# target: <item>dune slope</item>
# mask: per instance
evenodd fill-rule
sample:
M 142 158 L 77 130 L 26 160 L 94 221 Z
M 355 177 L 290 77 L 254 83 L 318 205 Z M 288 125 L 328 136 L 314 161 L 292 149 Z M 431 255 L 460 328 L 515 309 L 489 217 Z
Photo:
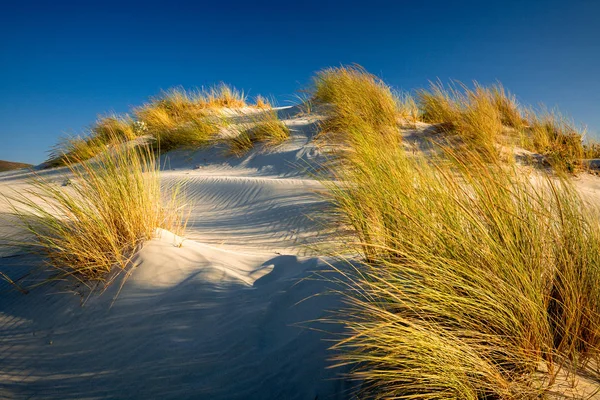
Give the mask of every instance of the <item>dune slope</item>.
M 11 289 L 5 282 L 0 283 L 0 397 L 74 399 L 109 398 L 184 398 L 239 399 L 285 398 L 289 399 L 346 398 L 350 385 L 338 376 L 339 370 L 327 369 L 329 341 L 339 328 L 329 325 L 323 334 L 323 324 L 310 321 L 328 316 L 327 311 L 339 308 L 339 297 L 326 294 L 330 285 L 316 277 L 327 265 L 308 250 L 312 239 L 327 227 L 313 215 L 324 206 L 320 185 L 305 172 L 307 163 L 320 154 L 308 143 L 316 128 L 310 119 L 286 120 L 293 133 L 291 140 L 271 150 L 257 148 L 239 159 L 223 156 L 220 148 L 188 152 L 172 152 L 163 157 L 165 185 L 183 181 L 193 207 L 185 239 L 164 231 L 135 255 L 133 272 L 123 285 L 117 282 L 101 295 L 87 296 L 87 290 L 66 281 L 44 286 L 25 295 Z M 16 278 L 41 262 L 28 254 L 12 254 L 0 259 L 5 271 L 10 265 Z M 26 188 L 28 173 L 17 171 L 0 175 L 0 193 Z M 40 172 L 60 186 L 69 176 L 62 169 Z

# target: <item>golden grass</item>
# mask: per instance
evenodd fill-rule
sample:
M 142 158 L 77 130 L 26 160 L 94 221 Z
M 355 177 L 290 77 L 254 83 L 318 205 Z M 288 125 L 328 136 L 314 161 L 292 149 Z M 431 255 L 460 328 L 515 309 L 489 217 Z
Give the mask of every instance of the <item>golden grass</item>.
M 415 124 L 419 119 L 419 109 L 417 103 L 414 98 L 410 93 L 406 92 L 398 92 L 394 94 L 397 104 L 398 116 L 406 122 L 411 124 Z
M 313 79 L 313 101 L 328 106 L 328 118 L 322 125 L 323 132 L 335 134 L 342 138 L 348 138 L 348 134 L 359 132 L 353 127 L 365 124 L 378 130 L 393 131 L 398 132 L 398 103 L 390 88 L 379 78 L 369 73 L 362 66 L 354 65 L 320 70 Z
M 461 112 L 458 119 L 454 122 L 455 126 L 455 130 L 460 136 L 471 144 L 473 148 L 480 150 L 484 149 L 493 152 L 494 146 L 498 141 L 503 129 L 502 120 L 502 116 L 487 88 L 481 86 L 475 82 L 473 90 L 463 87 L 464 94 L 462 98 Z
M 515 129 L 520 130 L 526 125 L 526 120 L 525 120 L 515 96 L 505 89 L 502 84 L 498 82 L 487 89 L 497 110 L 500 114 L 502 120 L 502 124 Z
M 234 129 L 238 132 L 234 137 L 227 139 L 229 146 L 229 153 L 239 157 L 245 154 L 254 147 L 255 143 L 259 142 L 263 143 L 267 146 L 274 146 L 283 142 L 289 138 L 290 134 L 289 128 L 278 118 L 277 111 L 273 109 L 269 109 L 249 115 L 250 122 L 238 125 Z
M 143 134 L 144 134 L 143 127 L 138 124 L 128 115 L 110 115 L 98 118 L 97 122 L 89 128 L 89 132 L 84 136 L 79 136 L 65 137 L 59 140 L 58 144 L 51 149 L 47 163 L 52 167 L 65 165 L 68 161 L 68 159 L 87 160 L 92 158 L 112 144 L 111 140 L 131 140 Z
M 116 138 L 119 140 L 132 140 L 139 136 L 140 132 L 137 128 L 137 126 L 132 118 L 127 115 L 122 116 L 116 115 L 111 115 L 99 118 L 95 125 L 91 129 L 90 135 L 102 142 L 108 144 L 112 138 Z
M 587 142 L 583 144 L 584 158 L 589 159 L 595 159 L 600 158 L 600 142 L 599 142 L 595 140 L 588 140 Z
M 164 152 L 179 148 L 205 146 L 219 131 L 220 117 L 209 109 L 207 95 L 201 92 L 190 92 L 176 88 L 165 92 L 160 96 L 153 99 L 148 103 L 134 110 L 135 118 L 144 125 L 148 134 L 152 135 L 157 140 L 159 149 Z
M 354 231 L 358 240 L 350 249 L 358 251 L 362 260 L 351 272 L 342 272 L 351 278 L 346 293 L 350 306 L 339 315 L 349 334 L 337 343 L 339 364 L 353 364 L 351 377 L 361 380 L 364 397 L 419 399 L 459 398 L 464 399 L 498 398 L 503 399 L 538 398 L 547 388 L 560 366 L 572 373 L 576 367 L 584 367 L 600 354 L 600 229 L 597 215 L 588 208 L 567 181 L 555 180 L 542 175 L 534 186 L 518 167 L 486 163 L 477 152 L 456 153 L 447 148 L 448 159 L 428 159 L 422 154 L 409 155 L 399 146 L 387 146 L 384 142 L 363 142 L 352 162 L 334 170 L 338 182 L 331 187 L 337 209 Z M 373 132 L 362 132 L 359 136 L 378 136 Z
M 258 95 L 257 97 L 256 95 L 254 107 L 256 108 L 263 109 L 268 109 L 272 108 L 271 102 L 267 99 L 264 97 L 260 95 Z
M 246 101 L 246 97 L 243 91 L 238 90 L 232 86 L 224 83 L 212 87 L 205 92 L 203 102 L 206 107 L 221 108 L 242 108 L 247 106 Z
M 442 81 L 430 82 L 430 89 L 421 89 L 417 91 L 417 104 L 421 114 L 420 117 L 424 122 L 432 123 L 445 124 L 447 130 L 451 130 L 458 119 L 461 111 L 458 92 L 454 86 L 445 87 Z
M 528 125 L 524 132 L 523 145 L 527 148 L 543 155 L 548 162 L 555 170 L 570 173 L 576 172 L 582 168 L 582 160 L 585 156 L 583 144 L 583 134 L 579 132 L 572 121 L 559 113 L 559 112 L 542 109 L 539 113 L 529 110 L 527 114 Z
M 30 235 L 30 240 L 20 244 L 42 252 L 46 256 L 48 265 L 61 277 L 73 276 L 85 283 L 106 280 L 111 272 L 123 270 L 128 266 L 132 254 L 145 241 L 154 237 L 157 227 L 180 233 L 185 224 L 185 216 L 181 204 L 180 188 L 161 189 L 159 170 L 154 154 L 148 146 L 137 147 L 127 143 L 123 138 L 109 137 L 113 147 L 99 153 L 93 162 L 86 162 L 73 156 L 66 157 L 66 164 L 72 175 L 69 186 L 61 187 L 37 175 L 31 182 L 33 188 L 9 197 L 9 201 L 17 218 Z

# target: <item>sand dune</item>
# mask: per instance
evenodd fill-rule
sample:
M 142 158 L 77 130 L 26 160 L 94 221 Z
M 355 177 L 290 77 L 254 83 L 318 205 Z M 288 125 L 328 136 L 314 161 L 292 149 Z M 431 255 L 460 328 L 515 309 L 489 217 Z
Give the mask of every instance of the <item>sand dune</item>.
M 338 308 L 339 297 L 326 294 L 330 285 L 314 276 L 327 266 L 315 255 L 307 256 L 309 242 L 326 226 L 314 216 L 325 205 L 318 193 L 323 187 L 306 174 L 307 163 L 320 154 L 309 142 L 315 128 L 313 120 L 297 119 L 288 122 L 293 136 L 291 140 L 273 150 L 257 149 L 239 159 L 222 156 L 222 149 L 215 148 L 193 152 L 172 152 L 161 160 L 165 168 L 163 179 L 166 185 L 183 182 L 193 207 L 185 240 L 164 230 L 134 257 L 134 271 L 121 288 L 118 282 L 100 296 L 83 297 L 83 289 L 71 283 L 61 282 L 40 288 L 26 295 L 13 291 L 4 282 L 0 288 L 0 397 L 74 399 L 109 398 L 173 398 L 247 399 L 282 398 L 290 399 L 343 398 L 347 396 L 348 384 L 338 377 L 339 370 L 327 370 L 329 341 L 337 327 L 327 326 L 328 335 L 322 332 L 323 324 L 307 322 L 327 316 L 328 310 Z M 14 171 L 0 175 L 0 193 L 26 189 L 29 174 L 23 171 Z M 40 262 L 26 255 L 14 255 L 1 260 L 4 266 L 15 265 L 15 275 Z M 68 176 L 64 168 L 39 172 L 59 186 Z
M 332 285 L 320 277 L 328 268 L 325 255 L 313 249 L 314 239 L 328 234 L 332 228 L 323 219 L 323 186 L 311 176 L 309 167 L 324 157 L 311 140 L 317 129 L 315 118 L 295 117 L 296 108 L 281 108 L 278 112 L 292 131 L 292 139 L 272 149 L 257 147 L 242 158 L 227 157 L 219 146 L 195 151 L 174 151 L 162 157 L 164 185 L 184 183 L 189 200 L 193 204 L 185 239 L 163 230 L 134 256 L 132 273 L 126 281 L 118 280 L 101 295 L 87 296 L 87 291 L 71 282 L 59 282 L 41 287 L 24 296 L 0 279 L 0 398 L 90 399 L 94 398 L 229 399 L 348 399 L 353 384 L 340 377 L 343 369 L 328 369 L 332 352 L 327 350 L 340 327 L 314 321 L 341 307 L 339 296 L 330 293 Z M 11 267 L 15 278 L 25 275 L 41 261 L 31 255 L 10 253 L 0 259 L 3 269 Z M 0 173 L 0 194 L 26 190 L 31 172 L 22 170 Z M 599 178 L 585 174 L 576 184 L 592 201 L 598 202 Z M 425 147 L 424 137 L 431 135 L 426 125 L 404 134 L 409 146 Z M 64 167 L 37 172 L 60 187 L 70 176 Z M 13 234 L 16 228 L 9 223 L 2 227 L 3 234 Z M 5 204 L 0 212 L 8 212 Z

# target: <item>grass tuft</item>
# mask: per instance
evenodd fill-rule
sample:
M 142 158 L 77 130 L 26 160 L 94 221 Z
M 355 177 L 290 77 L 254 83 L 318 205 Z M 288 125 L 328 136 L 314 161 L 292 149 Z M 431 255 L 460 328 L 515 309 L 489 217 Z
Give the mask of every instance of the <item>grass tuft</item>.
M 161 151 L 166 152 L 177 148 L 194 147 L 200 147 L 206 145 L 219 131 L 219 117 L 209 109 L 207 96 L 200 92 L 188 92 L 182 89 L 172 89 L 153 99 L 148 103 L 134 110 L 136 119 L 146 128 L 147 133 L 155 137 Z
M 448 131 L 452 130 L 460 116 L 460 100 L 461 96 L 456 88 L 453 86 L 446 88 L 440 80 L 434 82 L 430 82 L 430 86 L 429 90 L 425 89 L 421 89 L 417 91 L 417 104 L 421 114 L 420 118 L 425 122 L 440 124 L 444 124 L 443 128 Z
M 354 65 L 320 70 L 313 79 L 313 101 L 328 106 L 328 118 L 323 124 L 323 131 L 339 135 L 343 138 L 350 139 L 349 134 L 359 132 L 355 127 L 365 125 L 373 127 L 375 131 L 381 130 L 398 132 L 398 103 L 390 88 L 379 78 L 369 73 L 362 66 Z
M 274 146 L 283 142 L 289 138 L 290 134 L 289 128 L 278 118 L 277 111 L 273 109 L 269 109 L 251 115 L 249 123 L 242 124 L 236 127 L 237 134 L 232 138 L 228 139 L 230 153 L 239 157 L 245 154 L 254 147 L 257 142 L 263 143 L 267 146 Z
M 219 108 L 242 108 L 247 106 L 246 101 L 246 97 L 243 91 L 238 90 L 232 86 L 222 83 L 221 84 L 214 86 L 204 93 L 204 98 L 203 102 L 206 107 Z
M 134 251 L 147 240 L 153 238 L 158 227 L 179 233 L 184 227 L 184 215 L 180 206 L 181 194 L 178 188 L 167 190 L 161 187 L 158 166 L 154 154 L 148 146 L 133 146 L 120 137 L 110 136 L 111 148 L 100 152 L 93 161 L 85 162 L 72 153 L 64 160 L 71 173 L 70 186 L 60 187 L 40 176 L 35 176 L 31 183 L 33 188 L 8 198 L 17 219 L 30 235 L 30 240 L 22 244 L 44 254 L 51 269 L 60 277 L 73 276 L 85 283 L 106 280 L 113 271 L 126 269 Z
M 334 347 L 342 351 L 337 359 L 340 365 L 353 364 L 352 377 L 362 381 L 365 397 L 420 399 L 456 398 L 467 399 L 498 398 L 505 399 L 538 398 L 548 389 L 555 374 L 561 367 L 572 374 L 600 355 L 600 244 L 599 216 L 589 209 L 567 181 L 525 176 L 517 167 L 488 163 L 479 152 L 444 149 L 448 158 L 430 159 L 420 153 L 408 154 L 400 147 L 364 142 L 352 162 L 335 169 L 336 183 L 331 187 L 337 209 L 356 234 L 357 243 L 349 247 L 360 254 L 362 262 L 349 273 L 348 310 L 343 310 L 342 320 L 349 334 Z
M 499 111 L 503 125 L 519 130 L 521 130 L 526 124 L 526 123 L 515 96 L 505 89 L 502 84 L 499 82 L 489 88 L 489 93 L 496 108 Z
M 572 121 L 559 113 L 555 111 L 549 111 L 544 109 L 538 113 L 536 113 L 530 110 L 527 115 L 529 124 L 525 131 L 523 142 L 524 146 L 543 155 L 548 162 L 555 170 L 565 172 L 573 173 L 579 171 L 582 167 L 582 160 L 585 156 L 585 152 L 583 144 L 583 134 L 579 132 Z
M 267 99 L 264 97 L 260 95 L 258 95 L 257 97 L 256 95 L 254 107 L 256 108 L 263 109 L 268 109 L 272 108 L 271 102 Z

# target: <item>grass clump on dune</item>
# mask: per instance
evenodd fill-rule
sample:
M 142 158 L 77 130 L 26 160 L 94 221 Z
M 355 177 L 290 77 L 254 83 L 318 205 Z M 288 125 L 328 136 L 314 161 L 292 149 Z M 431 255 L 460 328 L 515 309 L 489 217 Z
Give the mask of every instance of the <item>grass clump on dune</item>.
M 323 130 L 328 133 L 338 134 L 347 139 L 352 132 L 356 132 L 355 126 L 367 125 L 377 131 L 381 130 L 398 132 L 398 103 L 390 88 L 379 78 L 369 73 L 363 68 L 357 65 L 326 69 L 319 71 L 313 79 L 313 100 L 328 107 L 328 117 L 323 125 Z
M 524 143 L 525 147 L 542 154 L 551 166 L 559 171 L 569 172 L 573 173 L 581 169 L 582 165 L 582 160 L 585 156 L 583 141 L 583 135 L 575 127 L 573 122 L 557 112 L 543 110 L 538 113 L 531 111 L 528 114 L 528 125 L 524 132 Z
M 233 137 L 227 140 L 229 144 L 229 152 L 239 157 L 243 155 L 253 148 L 255 144 L 259 142 L 263 143 L 267 146 L 274 146 L 283 142 L 289 138 L 290 134 L 289 128 L 278 118 L 277 111 L 273 109 L 263 110 L 250 116 L 250 122 L 240 125 L 236 128 L 237 134 Z
M 475 83 L 473 89 L 459 83 L 453 84 L 446 88 L 440 81 L 431 83 L 429 90 L 423 89 L 419 91 L 417 97 L 422 119 L 426 122 L 439 124 L 439 128 L 443 133 L 457 134 L 475 149 L 484 149 L 491 150 L 502 132 L 503 128 L 502 122 L 503 116 L 499 106 L 508 107 L 509 103 L 504 102 L 507 98 L 503 97 L 499 86 L 495 89 L 490 89 Z
M 154 237 L 157 227 L 177 232 L 184 228 L 184 218 L 179 188 L 167 190 L 161 187 L 158 166 L 154 154 L 148 146 L 133 146 L 125 142 L 122 138 L 110 137 L 113 146 L 97 155 L 94 161 L 86 162 L 73 156 L 66 158 L 66 164 L 72 176 L 68 186 L 62 187 L 39 176 L 34 177 L 31 183 L 33 188 L 8 198 L 17 219 L 29 234 L 28 239 L 22 244 L 44 254 L 50 267 L 59 277 L 73 276 L 85 283 L 106 280 L 113 271 L 126 268 L 134 251 L 145 241 Z
M 485 149 L 492 151 L 499 138 L 503 129 L 502 120 L 502 116 L 489 90 L 475 83 L 474 88 L 470 89 L 464 87 L 464 95 L 460 114 L 455 126 L 456 132 L 476 149 L 480 150 Z
M 136 119 L 147 127 L 147 132 L 155 138 L 161 151 L 167 151 L 183 147 L 200 147 L 207 144 L 211 138 L 219 132 L 219 117 L 208 109 L 206 103 L 206 96 L 200 92 L 188 92 L 182 89 L 171 89 L 148 103 L 134 110 Z
M 212 87 L 204 93 L 204 98 L 200 103 L 207 107 L 220 108 L 242 108 L 247 106 L 246 101 L 246 97 L 243 91 L 238 90 L 232 86 L 222 83 Z
M 523 128 L 526 124 L 526 123 L 515 96 L 505 89 L 502 84 L 498 82 L 488 88 L 489 94 L 493 103 L 500 114 L 503 125 L 509 127 L 519 130 Z
M 486 163 L 478 152 L 455 153 L 447 148 L 448 159 L 427 159 L 421 154 L 407 154 L 402 148 L 374 144 L 358 153 L 356 162 L 335 171 L 338 183 L 332 188 L 337 208 L 358 237 L 356 249 L 363 260 L 350 274 L 348 297 L 350 305 L 341 318 L 349 334 L 335 346 L 340 351 L 339 364 L 353 364 L 351 376 L 363 382 L 364 397 L 381 398 L 431 399 L 446 398 L 475 399 L 490 398 L 509 399 L 538 398 L 550 387 L 555 373 L 561 368 L 571 373 L 600 356 L 600 227 L 597 215 L 588 208 L 567 182 L 541 177 L 535 185 L 515 167 Z
M 420 89 L 417 93 L 417 104 L 421 114 L 421 119 L 425 122 L 443 124 L 442 128 L 448 131 L 452 130 L 461 113 L 459 100 L 460 96 L 455 88 L 451 86 L 447 89 L 440 80 L 436 82 L 430 82 L 430 86 L 429 90 L 425 89 Z
M 59 166 L 66 165 L 71 160 L 76 159 L 82 161 L 90 159 L 103 151 L 116 140 L 132 140 L 145 133 L 144 126 L 139 124 L 127 115 L 111 115 L 100 117 L 94 125 L 93 124 L 85 136 L 64 137 L 50 152 L 47 163 L 51 166 Z

